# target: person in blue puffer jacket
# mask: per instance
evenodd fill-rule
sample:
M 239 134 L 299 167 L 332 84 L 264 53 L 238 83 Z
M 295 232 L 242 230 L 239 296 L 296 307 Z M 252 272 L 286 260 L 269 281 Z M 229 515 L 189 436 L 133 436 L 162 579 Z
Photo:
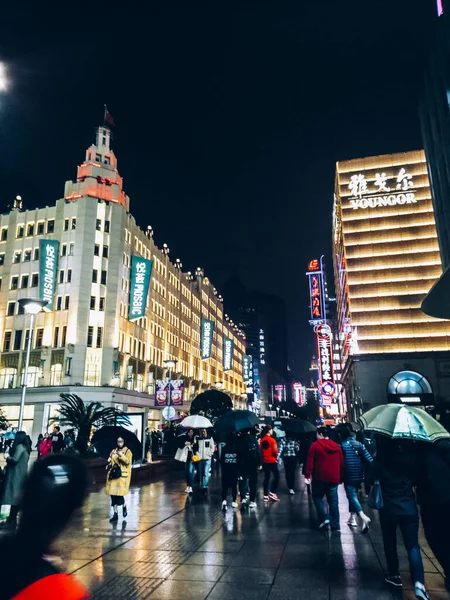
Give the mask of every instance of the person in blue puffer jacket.
M 360 520 L 362 533 L 368 533 L 371 520 L 363 511 L 358 498 L 358 491 L 365 477 L 366 465 L 372 463 L 373 459 L 365 446 L 353 438 L 351 427 L 347 424 L 340 424 L 335 429 L 336 433 L 338 434 L 344 458 L 345 469 L 344 474 L 344 486 L 349 504 L 349 508 L 350 516 L 348 522 L 349 527 L 358 527 L 357 516 Z

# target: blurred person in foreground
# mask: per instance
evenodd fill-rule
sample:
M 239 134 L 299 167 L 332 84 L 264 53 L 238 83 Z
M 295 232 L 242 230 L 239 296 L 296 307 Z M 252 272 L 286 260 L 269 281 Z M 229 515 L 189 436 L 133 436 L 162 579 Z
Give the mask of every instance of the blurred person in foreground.
M 19 431 L 16 435 L 9 455 L 6 460 L 6 473 L 4 485 L 4 491 L 2 501 L 2 505 L 11 505 L 10 514 L 4 526 L 10 528 L 15 528 L 17 524 L 18 507 L 20 497 L 27 474 L 29 458 L 31 451 L 31 446 L 28 435 L 23 431 Z
M 73 455 L 53 454 L 36 461 L 24 486 L 19 527 L 14 535 L 6 536 L 0 540 L 0 554 L 2 558 L 0 593 L 0 600 L 37 600 L 50 597 L 60 600 L 88 600 L 89 592 L 71 575 L 58 572 L 54 566 L 43 557 L 49 553 L 51 544 L 67 525 L 74 511 L 82 506 L 86 488 L 86 472 L 83 463 Z

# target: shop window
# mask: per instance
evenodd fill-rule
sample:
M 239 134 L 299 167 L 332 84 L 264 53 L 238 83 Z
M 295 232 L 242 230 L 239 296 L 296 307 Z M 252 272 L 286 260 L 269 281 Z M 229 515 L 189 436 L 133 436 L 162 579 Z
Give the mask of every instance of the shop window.
M 38 387 L 38 383 L 39 379 L 41 376 L 41 369 L 38 367 L 33 366 L 29 366 L 27 376 L 27 387 Z M 21 385 L 23 385 L 24 381 L 24 369 L 22 369 L 21 380 Z
M 23 415 L 23 423 L 22 428 L 28 435 L 32 435 L 32 431 L 34 416 L 34 404 L 25 404 Z M 16 369 L 2 369 L 0 372 L 0 387 L 9 388 L 13 388 L 16 384 L 15 382 L 17 375 Z M 3 405 L 2 408 L 6 418 L 12 427 L 18 427 L 18 422 L 20 409 L 20 405 Z M 6 385 L 1 385 L 5 379 L 10 384 Z M 5 373 L 6 370 L 9 373 Z

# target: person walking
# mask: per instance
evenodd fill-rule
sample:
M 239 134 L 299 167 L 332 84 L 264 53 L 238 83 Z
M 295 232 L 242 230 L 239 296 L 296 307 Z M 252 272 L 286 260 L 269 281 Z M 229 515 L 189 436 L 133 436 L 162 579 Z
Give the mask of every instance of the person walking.
M 248 508 L 252 509 L 256 508 L 256 499 L 258 479 L 258 472 L 262 467 L 261 453 L 259 444 L 254 430 L 247 430 L 241 432 L 238 437 L 238 459 L 239 481 L 239 491 L 241 499 L 241 505 L 243 509 Z
M 348 424 L 342 424 L 335 427 L 339 437 L 344 458 L 344 487 L 349 504 L 349 510 L 350 516 L 348 522 L 349 527 L 358 527 L 357 517 L 359 517 L 361 526 L 361 532 L 365 534 L 369 531 L 371 520 L 363 511 L 358 498 L 358 492 L 365 478 L 366 471 L 365 464 L 370 465 L 373 459 L 365 446 L 361 443 L 353 439 L 352 430 Z
M 402 582 L 399 570 L 399 561 L 397 547 L 397 527 L 401 530 L 404 544 L 408 555 L 411 578 L 415 589 L 415 596 L 423 600 L 428 599 L 424 583 L 424 570 L 418 538 L 419 528 L 419 518 L 414 491 L 414 486 L 417 479 L 417 446 L 414 442 L 393 440 L 378 435 L 377 444 L 377 453 L 372 465 L 372 473 L 374 481 L 379 481 L 384 506 L 379 511 L 380 522 L 387 568 L 386 582 L 396 588 L 402 588 Z
M 64 443 L 64 439 L 59 426 L 55 425 L 53 429 L 52 440 L 52 452 L 54 453 L 61 452 L 63 451 L 65 446 Z
M 280 500 L 276 492 L 279 484 L 279 472 L 277 464 L 278 458 L 278 451 L 277 444 L 273 436 L 273 428 L 268 425 L 263 428 L 261 435 L 260 444 L 263 468 L 265 476 L 263 485 L 264 489 L 264 502 L 269 502 L 269 500 L 278 502 Z M 270 494 L 269 491 L 270 476 L 273 475 L 273 479 L 270 488 Z
M 27 474 L 28 465 L 31 449 L 26 432 L 19 430 L 16 434 L 10 454 L 6 460 L 6 475 L 4 485 L 4 491 L 2 505 L 11 505 L 9 517 L 6 522 L 6 526 L 13 529 L 16 528 L 19 505 L 19 501 Z
M 324 426 L 317 429 L 317 440 L 311 444 L 308 454 L 305 469 L 305 482 L 309 485 L 312 477 L 312 496 L 319 519 L 319 528 L 330 526 L 332 531 L 340 531 L 340 520 L 338 498 L 338 486 L 342 481 L 343 475 L 344 459 L 342 451 L 339 445 L 328 438 L 328 429 Z M 323 499 L 325 495 L 328 503 L 328 510 L 326 510 Z
M 295 473 L 299 460 L 300 444 L 295 438 L 288 436 L 280 440 L 279 447 L 279 456 L 283 461 L 287 486 L 291 495 L 295 495 Z
M 228 507 L 227 500 L 229 490 L 231 491 L 232 501 L 232 507 L 237 509 L 238 505 L 236 501 L 237 497 L 238 475 L 238 446 L 236 433 L 232 433 L 227 437 L 227 441 L 225 445 L 222 449 L 221 458 L 222 492 L 222 510 L 226 511 Z
M 215 443 L 213 438 L 208 434 L 206 429 L 202 429 L 194 447 L 194 453 L 196 453 L 200 459 L 197 463 L 199 467 L 200 486 L 203 493 L 207 496 L 211 465 L 211 461 L 215 451 Z
M 194 452 L 194 446 L 195 442 L 194 431 L 193 429 L 189 429 L 186 433 L 178 437 L 178 448 L 181 449 L 187 446 L 188 451 L 187 457 L 185 465 L 186 488 L 185 492 L 188 494 L 193 494 L 193 485 L 195 470 L 195 465 L 192 461 L 192 457 Z
M 44 438 L 43 434 L 41 432 L 38 436 L 37 442 L 35 446 L 35 447 L 37 451 L 37 458 L 41 457 L 40 456 L 40 445 Z
M 450 591 L 450 521 L 447 517 L 450 513 L 450 440 L 444 439 L 429 445 L 425 443 L 419 461 L 417 487 L 418 499 L 425 536 L 434 555 L 438 560 L 444 570 L 446 590 Z
M 132 452 L 124 444 L 124 439 L 119 436 L 116 447 L 112 450 L 108 459 L 108 467 L 105 491 L 107 495 L 111 496 L 111 504 L 113 508 L 113 515 L 109 522 L 116 522 L 118 519 L 118 506 L 123 506 L 123 517 L 126 518 L 127 514 L 127 509 L 124 497 L 128 494 L 131 478 Z
M 42 440 L 39 448 L 40 456 L 42 457 L 46 456 L 50 454 L 52 450 L 52 440 L 48 433 L 45 433 L 45 434 Z

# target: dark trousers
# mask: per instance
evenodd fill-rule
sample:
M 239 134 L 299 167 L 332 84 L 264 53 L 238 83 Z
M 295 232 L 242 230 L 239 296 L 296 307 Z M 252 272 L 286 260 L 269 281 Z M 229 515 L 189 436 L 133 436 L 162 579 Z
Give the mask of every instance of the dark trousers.
M 285 471 L 286 482 L 289 489 L 295 489 L 295 474 L 298 461 L 297 456 L 285 456 L 283 460 Z
M 228 495 L 228 490 L 231 489 L 232 499 L 235 503 L 237 496 L 237 492 L 238 476 L 237 471 L 229 472 L 229 473 L 222 468 L 222 501 L 226 500 Z
M 241 499 L 243 499 L 249 489 L 249 502 L 255 502 L 256 498 L 258 478 L 258 472 L 257 468 L 252 470 L 241 472 L 241 478 L 239 481 L 239 488 Z
M 450 522 L 447 517 L 449 513 L 449 506 L 443 505 L 439 507 L 435 506 L 429 507 L 422 505 L 421 510 L 422 521 L 426 538 L 433 553 L 442 566 L 446 577 L 450 579 Z
M 340 519 L 338 497 L 338 485 L 330 483 L 318 481 L 313 479 L 312 484 L 312 493 L 313 499 L 319 519 L 321 523 L 328 520 L 332 529 L 339 529 L 340 525 Z M 325 495 L 328 503 L 328 511 L 326 508 L 323 499 Z
M 271 474 L 273 475 L 273 479 L 270 488 L 271 493 L 275 494 L 277 490 L 279 481 L 279 472 L 278 468 L 277 463 L 265 463 L 263 466 L 265 476 L 263 485 L 264 489 L 264 496 L 268 496 L 269 492 L 269 483 Z
M 396 535 L 397 527 L 399 527 L 401 531 L 405 547 L 407 551 L 409 562 L 411 578 L 413 583 L 418 582 L 424 584 L 424 569 L 418 540 L 419 522 L 418 516 L 406 516 L 388 515 L 382 510 L 379 511 L 380 521 L 387 567 L 389 575 L 399 575 L 399 562 L 397 550 L 397 539 Z

